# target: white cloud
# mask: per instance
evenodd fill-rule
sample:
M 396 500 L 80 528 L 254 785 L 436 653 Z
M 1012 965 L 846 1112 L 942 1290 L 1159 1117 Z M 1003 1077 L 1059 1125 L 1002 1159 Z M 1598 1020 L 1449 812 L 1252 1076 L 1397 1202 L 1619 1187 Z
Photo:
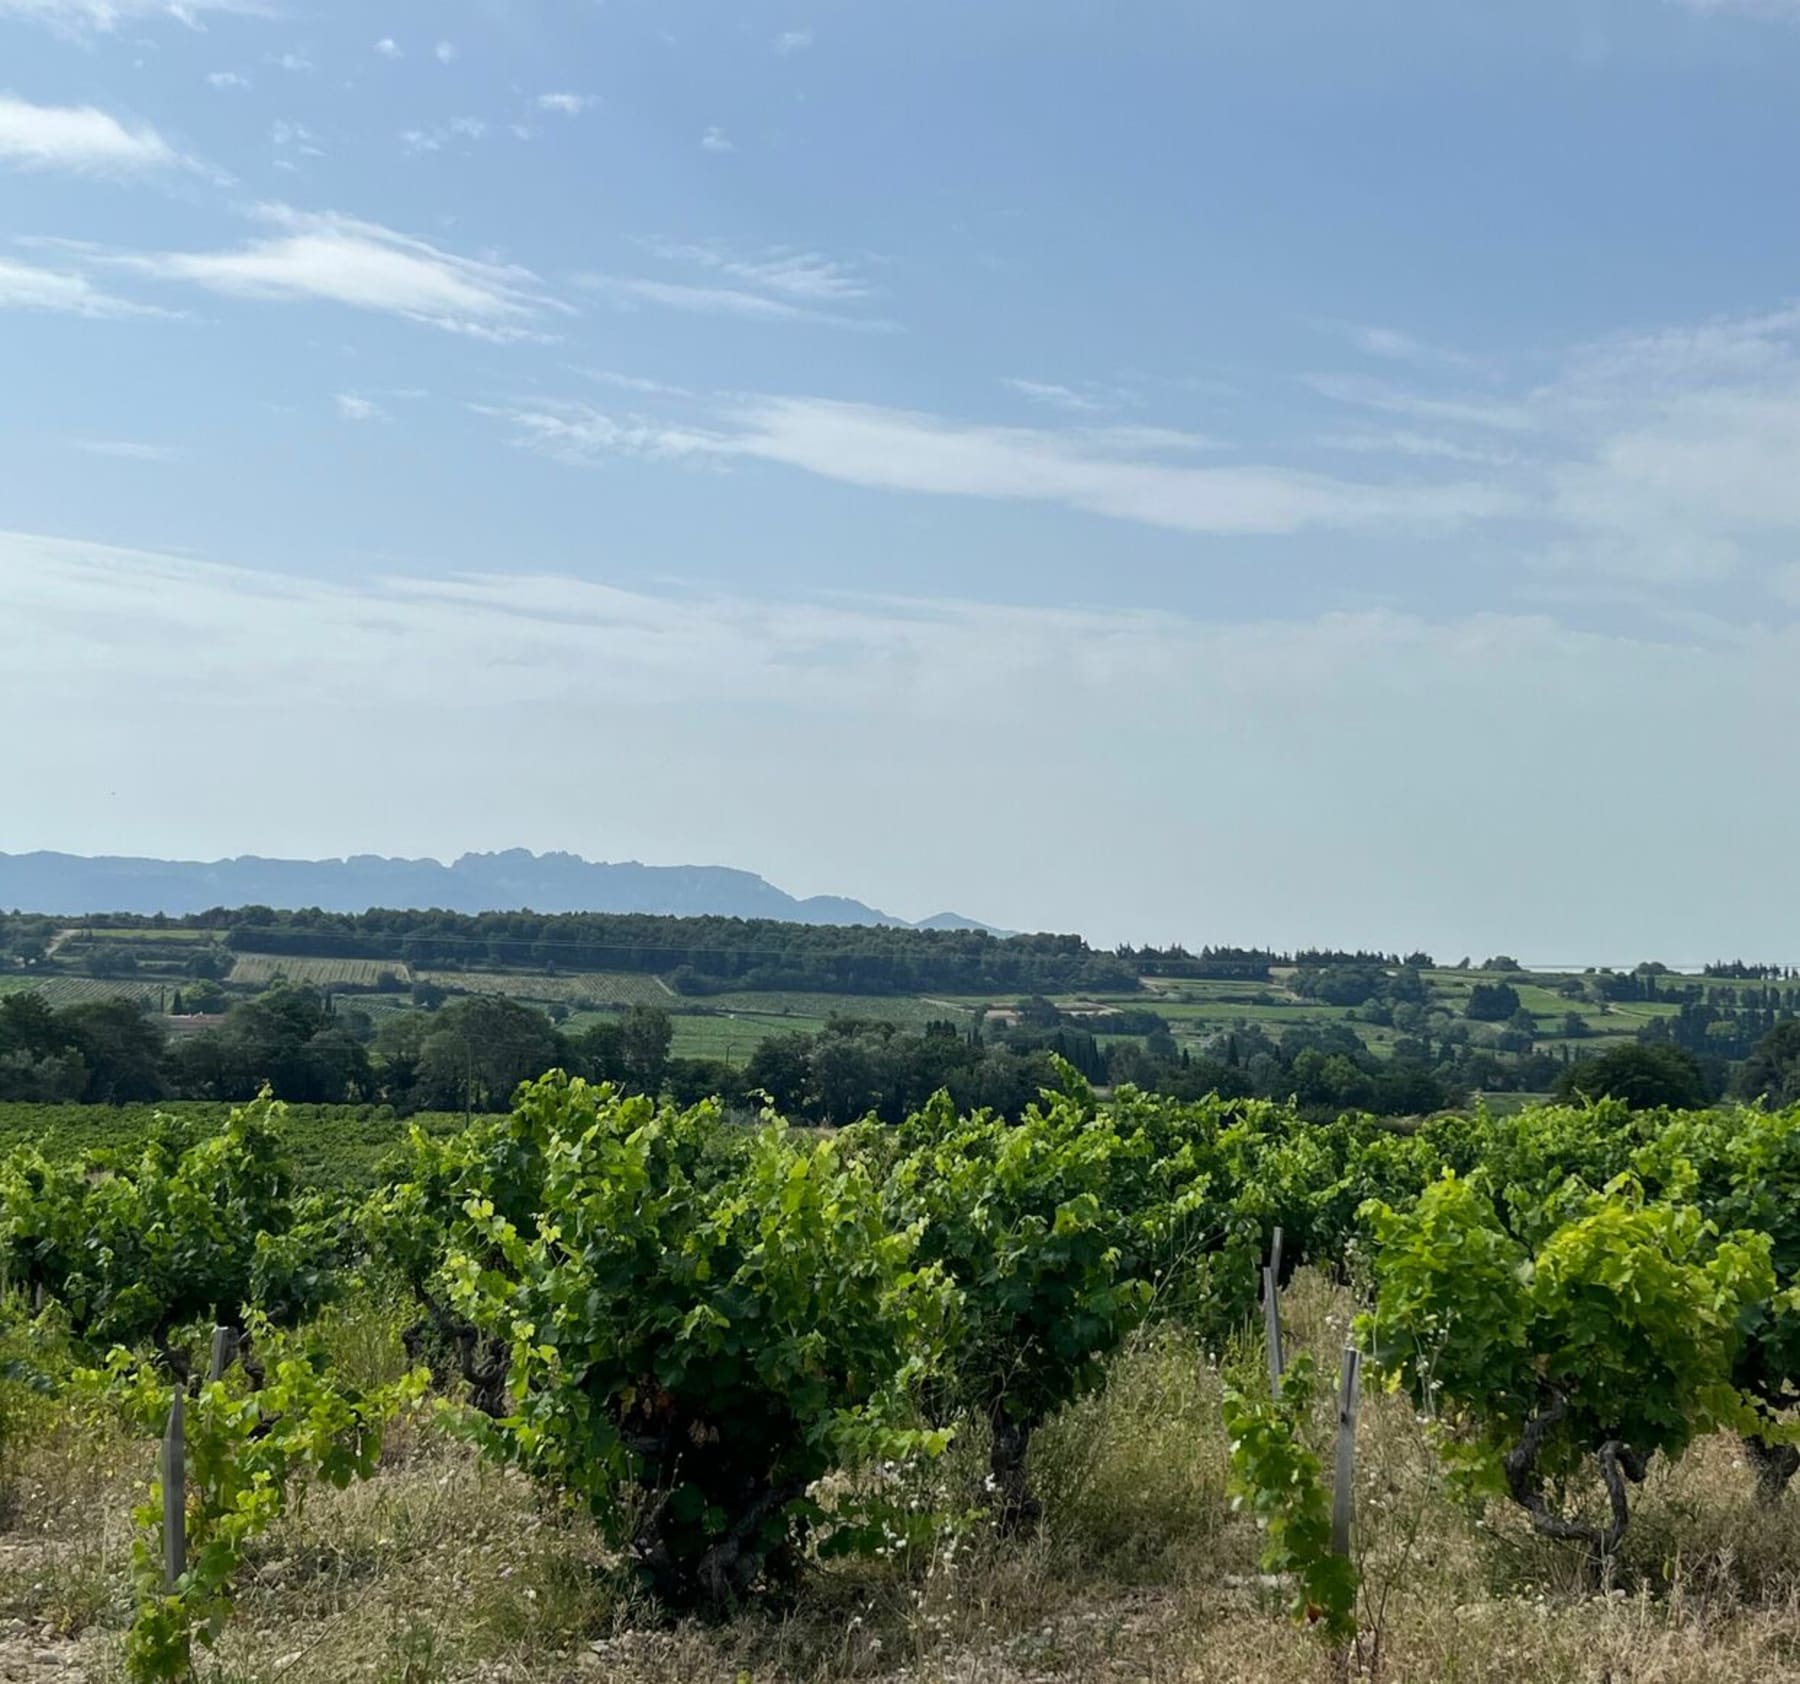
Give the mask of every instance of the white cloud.
M 1096 451 L 1078 436 L 956 422 L 925 414 L 811 398 L 771 398 L 754 401 L 743 409 L 733 452 L 794 466 L 835 480 L 892 490 L 1052 503 L 1113 518 L 1196 533 L 1289 533 L 1315 527 L 1453 526 L 1506 513 L 1513 501 L 1505 492 L 1477 484 L 1371 485 L 1267 466 L 1199 468 L 1129 460 Z
M 1311 377 L 1308 382 L 1317 392 L 1335 402 L 1420 419 L 1474 426 L 1509 432 L 1530 432 L 1541 423 L 1527 403 L 1475 396 L 1444 396 L 1405 390 L 1355 376 L 1322 375 Z
M 1322 435 L 1316 442 L 1323 448 L 1359 454 L 1390 455 L 1497 468 L 1511 466 L 1520 460 L 1515 452 L 1474 447 L 1450 438 L 1405 430 Z
M 303 125 L 293 121 L 277 119 L 271 124 L 270 135 L 272 144 L 280 148 L 291 148 L 310 156 L 324 156 L 323 151 L 317 144 L 311 131 Z
M 1432 344 L 1400 330 L 1369 324 L 1346 324 L 1345 331 L 1351 343 L 1368 356 L 1431 368 L 1474 370 L 1484 366 L 1479 359 L 1462 352 Z
M 597 383 L 639 394 L 687 398 L 695 395 L 691 390 L 664 381 L 607 370 L 590 368 L 579 371 Z
M 88 454 L 129 461 L 148 463 L 171 463 L 182 459 L 185 453 L 177 447 L 133 441 L 99 440 L 74 440 L 74 447 Z
M 736 252 L 717 242 L 676 242 L 658 239 L 646 239 L 636 242 L 656 255 L 671 261 L 688 263 L 729 276 L 765 291 L 812 302 L 840 302 L 867 297 L 872 288 L 849 264 L 813 251 L 778 246 L 752 254 Z
M 1020 395 L 1045 406 L 1068 412 L 1079 413 L 1099 411 L 1106 407 L 1103 403 L 1062 384 L 1018 378 L 1003 378 L 1001 384 Z
M 399 59 L 402 55 L 402 50 L 392 37 L 383 37 L 374 43 L 374 51 L 380 56 L 390 59 Z
M 460 117 L 452 120 L 447 124 L 428 129 L 412 129 L 403 132 L 401 138 L 405 150 L 412 153 L 427 153 L 441 151 L 444 146 L 457 139 L 479 141 L 486 135 L 488 126 L 484 120 L 472 117 Z
M 250 77 L 241 71 L 227 70 L 208 73 L 206 80 L 215 89 L 248 89 L 253 85 Z
M 566 308 L 548 297 L 537 277 L 523 267 L 462 257 L 379 225 L 336 213 L 304 213 L 278 204 L 259 206 L 256 215 L 276 231 L 233 250 L 122 255 L 107 260 L 162 280 L 192 284 L 220 294 L 256 299 L 329 301 L 358 309 L 388 313 L 449 330 L 501 341 L 538 336 L 536 324 L 547 310 Z
M 620 420 L 582 404 L 539 399 L 532 404 L 513 406 L 472 406 L 477 412 L 505 421 L 513 429 L 514 442 L 565 463 L 585 463 L 616 455 L 667 460 L 728 452 L 732 444 L 723 437 L 634 416 Z
M 381 405 L 366 397 L 353 393 L 340 393 L 335 396 L 334 402 L 338 415 L 344 420 L 357 423 L 391 419 L 390 415 Z
M 802 28 L 783 32 L 775 38 L 774 46 L 776 53 L 786 56 L 810 49 L 814 44 L 814 34 L 811 28 Z
M 152 127 L 129 128 L 115 117 L 92 106 L 74 107 L 39 106 L 0 94 L 0 160 L 29 168 L 52 168 L 91 173 L 120 174 L 159 170 L 187 162 Z
M 33 731 L 0 733 L 0 784 L 60 791 L 16 820 L 12 845 L 118 851 L 122 811 L 140 853 L 440 854 L 468 848 L 578 846 L 599 834 L 613 857 L 722 861 L 763 871 L 793 891 L 844 890 L 916 916 L 948 904 L 1017 928 L 1082 928 L 1095 939 L 1262 940 L 1517 951 L 1526 959 L 1614 963 L 1653 950 L 1670 960 L 1800 945 L 1800 909 L 1777 895 L 1800 821 L 1800 781 L 1768 775 L 1800 728 L 1800 635 L 1792 628 L 1677 641 L 1574 632 L 1539 615 L 1363 613 L 1205 621 L 1170 613 L 849 596 L 760 599 L 730 588 L 651 591 L 553 573 L 509 553 L 518 571 L 325 579 L 9 533 L 0 542 L 0 717 L 32 717 Z M 1044 765 L 1060 766 L 1093 809 L 1137 816 L 1130 873 L 1081 826 L 1042 826 L 1028 849 L 944 845 L 943 810 L 1015 811 L 1041 798 Z M 1633 812 L 1653 799 L 1659 816 L 1630 849 L 1575 849 L 1549 874 L 1495 811 Z M 1658 889 L 1717 844 L 1717 789 L 1757 790 L 1759 821 L 1734 840 L 1733 870 L 1690 874 L 1677 898 Z M 140 701 L 173 685 L 208 696 L 208 755 L 169 756 L 166 719 Z M 1156 731 L 1119 733 L 1120 697 L 1156 697 Z M 285 700 L 302 691 L 333 696 L 333 731 Z M 1575 721 L 1606 753 L 1545 755 Z M 396 709 L 439 725 L 391 752 Z M 957 755 L 976 720 L 1008 753 Z M 1230 884 L 1222 902 L 1195 905 L 1195 880 Z M 1333 813 L 1333 847 L 1320 851 L 1314 819 Z M 1507 730 L 1493 730 L 1495 696 L 1505 697 Z
M 735 150 L 734 144 L 718 126 L 707 127 L 703 133 L 700 143 L 701 149 L 715 153 L 728 153 Z
M 115 31 L 121 26 L 163 16 L 186 24 L 191 28 L 200 28 L 207 13 L 259 14 L 267 10 L 261 0 L 0 0 L 0 18 L 16 18 L 46 26 L 60 33 L 78 37 Z
M 734 288 L 692 285 L 638 277 L 588 276 L 581 283 L 626 305 L 649 304 L 691 313 L 721 315 L 756 321 L 806 321 L 869 331 L 891 331 L 892 323 L 817 310 L 785 300 Z
M 816 398 L 758 397 L 722 409 L 709 429 L 679 428 L 634 417 L 624 422 L 580 404 L 504 411 L 522 439 L 565 459 L 625 454 L 759 460 L 792 467 L 829 479 L 882 490 L 1050 504 L 1115 519 L 1191 533 L 1250 535 L 1292 533 L 1308 529 L 1451 527 L 1510 513 L 1513 501 L 1505 491 L 1478 484 L 1366 484 L 1268 466 L 1192 467 L 1159 460 L 1174 439 L 1187 450 L 1204 441 L 1155 429 L 1153 446 L 1138 432 L 1065 433 L 961 423 L 923 414 Z
M 278 56 L 273 56 L 267 61 L 290 73 L 304 73 L 312 71 L 315 67 L 314 63 L 304 55 L 290 50 Z
M 457 49 L 453 42 L 446 40 L 439 40 L 434 49 L 434 57 L 442 64 L 448 64 L 454 61 L 457 56 Z
M 535 102 L 538 109 L 572 117 L 578 115 L 599 102 L 595 96 L 566 92 L 548 92 L 538 95 Z
M 168 313 L 100 291 L 85 275 L 49 270 L 0 257 L 0 309 L 29 309 L 76 315 L 93 319 L 164 315 Z

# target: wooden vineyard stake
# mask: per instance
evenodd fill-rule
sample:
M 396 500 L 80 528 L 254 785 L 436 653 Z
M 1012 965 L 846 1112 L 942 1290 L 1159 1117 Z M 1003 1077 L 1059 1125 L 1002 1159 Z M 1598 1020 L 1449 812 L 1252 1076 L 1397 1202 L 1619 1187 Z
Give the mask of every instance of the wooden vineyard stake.
M 215 1383 L 222 1378 L 232 1358 L 236 1341 L 230 1327 L 214 1326 L 208 1374 L 208 1383 Z
M 162 1471 L 165 1592 L 173 1594 L 185 1569 L 185 1393 L 178 1382 L 174 1388 L 171 1409 L 163 1444 Z
M 1282 1230 L 1278 1227 L 1273 1230 L 1269 1265 L 1262 1270 L 1262 1281 L 1267 1359 L 1272 1396 L 1278 1401 L 1281 1397 L 1284 1366 L 1279 1310 L 1279 1286 L 1282 1242 Z
M 1360 1394 L 1360 1353 L 1354 1346 L 1346 1346 L 1343 1355 L 1337 1410 L 1336 1458 L 1333 1495 L 1332 1550 L 1338 1556 L 1349 1558 L 1354 1507 L 1355 1432 Z

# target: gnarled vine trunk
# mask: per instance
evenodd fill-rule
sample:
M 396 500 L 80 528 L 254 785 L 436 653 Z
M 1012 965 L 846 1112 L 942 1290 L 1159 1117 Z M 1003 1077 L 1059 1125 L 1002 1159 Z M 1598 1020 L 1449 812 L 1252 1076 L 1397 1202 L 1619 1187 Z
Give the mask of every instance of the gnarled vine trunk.
M 1757 1499 L 1762 1505 L 1771 1506 L 1779 1502 L 1796 1472 L 1800 1470 L 1800 1447 L 1786 1443 L 1772 1443 L 1759 1435 L 1743 1435 L 1742 1442 L 1747 1456 L 1755 1472 Z
M 990 1469 L 998 1502 L 997 1517 L 1000 1530 L 1008 1536 L 1034 1531 L 1041 1519 L 1043 1507 L 1030 1490 L 1029 1455 L 1033 1424 L 1012 1420 L 1000 1409 L 995 1409 L 990 1416 L 991 1432 Z
M 1586 1544 L 1596 1558 L 1603 1560 L 1615 1552 L 1629 1523 L 1629 1503 L 1626 1482 L 1642 1484 L 1647 1475 L 1649 1458 L 1617 1440 L 1607 1440 L 1594 1453 L 1609 1499 L 1610 1517 L 1605 1527 L 1563 1515 L 1552 1508 L 1544 1491 L 1539 1463 L 1546 1437 L 1567 1417 L 1568 1403 L 1561 1393 L 1553 1393 L 1549 1404 L 1526 1423 L 1518 1445 L 1505 1456 L 1503 1464 L 1510 1497 L 1531 1516 L 1533 1526 L 1540 1534 L 1560 1541 Z

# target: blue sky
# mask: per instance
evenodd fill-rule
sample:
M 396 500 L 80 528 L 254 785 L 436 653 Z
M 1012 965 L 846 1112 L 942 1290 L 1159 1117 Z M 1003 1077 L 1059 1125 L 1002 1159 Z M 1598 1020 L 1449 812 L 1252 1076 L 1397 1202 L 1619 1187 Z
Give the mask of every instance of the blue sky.
M 1624 0 L 1224 3 L 463 0 L 345 6 L 313 0 L 0 0 L 0 848 L 159 853 L 431 853 L 513 845 L 750 867 L 788 888 L 1120 939 L 1346 941 L 1576 961 L 1797 955 L 1800 905 L 1782 890 L 1800 809 L 1800 227 L 1791 214 L 1800 5 Z

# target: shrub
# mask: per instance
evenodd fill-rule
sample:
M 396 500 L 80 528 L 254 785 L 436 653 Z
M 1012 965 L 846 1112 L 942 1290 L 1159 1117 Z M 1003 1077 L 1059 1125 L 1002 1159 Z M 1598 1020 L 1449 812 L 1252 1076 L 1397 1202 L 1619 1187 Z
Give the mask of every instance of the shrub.
M 482 1430 L 491 1450 L 585 1500 L 612 1537 L 628 1545 L 658 1595 L 669 1603 L 726 1605 L 761 1584 L 792 1577 L 810 1533 L 841 1543 L 872 1538 L 848 1506 L 830 1511 L 808 1491 L 830 1470 L 873 1456 L 898 1457 L 941 1448 L 948 1435 L 917 1430 L 912 1395 L 940 1355 L 955 1297 L 940 1271 L 918 1265 L 918 1226 L 889 1226 L 873 1179 L 828 1141 L 802 1147 L 776 1122 L 757 1130 L 744 1151 L 720 1153 L 717 1108 L 682 1111 L 554 1075 L 521 1093 L 518 1118 L 543 1145 L 542 1201 L 535 1232 L 526 1232 L 486 1198 L 471 1200 L 470 1217 L 483 1250 L 459 1250 L 451 1264 L 456 1303 L 484 1334 L 511 1343 L 510 1413 Z

